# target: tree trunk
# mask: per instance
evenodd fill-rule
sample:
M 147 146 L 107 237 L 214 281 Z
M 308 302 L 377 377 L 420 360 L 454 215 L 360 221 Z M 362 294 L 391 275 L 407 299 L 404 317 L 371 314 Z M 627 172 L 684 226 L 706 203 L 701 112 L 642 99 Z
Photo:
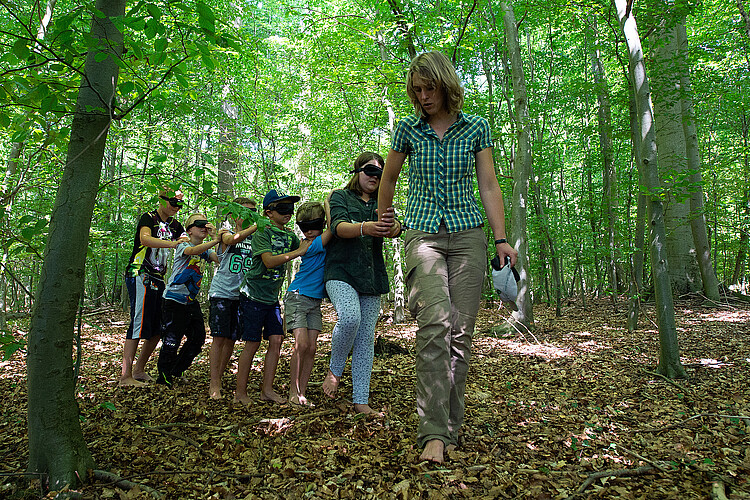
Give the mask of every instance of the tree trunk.
M 691 228 L 698 266 L 700 271 L 705 297 L 717 304 L 720 300 L 717 277 L 711 260 L 710 247 L 706 225 L 702 184 L 702 168 L 697 134 L 693 100 L 692 85 L 689 70 L 687 54 L 688 44 L 684 20 L 675 26 L 676 41 L 678 50 L 677 55 L 680 62 L 677 66 L 682 69 L 681 81 L 681 115 L 686 148 L 687 168 L 692 173 L 690 178 L 691 188 L 690 198 Z
M 680 361 L 674 314 L 674 307 L 668 267 L 666 245 L 666 232 L 663 215 L 663 205 L 659 194 L 660 190 L 653 113 L 650 97 L 650 90 L 639 36 L 635 19 L 632 15 L 625 15 L 628 10 L 627 0 L 614 0 L 621 28 L 624 34 L 629 52 L 631 80 L 634 90 L 638 115 L 641 144 L 642 180 L 648 194 L 648 215 L 650 226 L 650 256 L 653 275 L 660 342 L 660 355 L 658 372 L 670 378 L 686 378 L 686 373 Z
M 627 327 L 629 332 L 636 331 L 640 309 L 641 294 L 643 283 L 644 243 L 645 220 L 647 208 L 647 198 L 640 188 L 640 181 L 638 187 L 634 242 L 634 249 L 631 259 L 631 275 L 629 295 L 630 301 L 627 317 Z M 641 133 L 632 82 L 630 82 L 629 102 L 631 139 L 633 154 L 638 171 L 639 178 L 643 180 L 643 163 L 641 157 Z
M 237 144 L 237 129 L 238 111 L 236 106 L 231 100 L 231 83 L 226 83 L 222 92 L 222 114 L 219 125 L 219 142 L 217 191 L 225 196 L 230 200 L 234 198 L 234 187 L 237 174 L 238 163 Z M 221 216 L 221 209 L 217 208 L 218 211 L 217 216 Z
M 608 85 L 601 60 L 597 42 L 591 51 L 592 69 L 598 104 L 598 111 L 597 115 L 600 147 L 603 165 L 603 214 L 606 219 L 607 227 L 607 274 L 610 285 L 612 305 L 616 311 L 618 306 L 617 251 L 618 244 L 616 234 L 616 215 L 619 203 L 618 199 L 616 170 L 613 160 L 611 113 Z M 594 40 L 598 38 L 596 18 L 591 15 Z
M 670 266 L 669 271 L 673 288 L 680 295 L 702 290 L 701 274 L 694 256 L 693 240 L 690 223 L 690 195 L 687 181 L 689 176 L 687 169 L 685 135 L 682 123 L 681 94 L 680 84 L 681 76 L 687 68 L 681 68 L 682 62 L 677 55 L 679 51 L 674 24 L 667 25 L 665 20 L 655 31 L 655 47 L 653 79 L 653 102 L 656 124 L 656 139 L 659 155 L 659 169 L 666 182 L 667 203 L 665 213 L 665 222 L 667 229 L 667 248 Z
M 58 490 L 69 484 L 74 485 L 87 477 L 88 471 L 94 468 L 94 461 L 84 441 L 78 417 L 78 406 L 75 399 L 72 355 L 74 322 L 84 282 L 84 267 L 90 227 L 99 181 L 119 69 L 114 60 L 122 54 L 122 35 L 111 21 L 111 17 L 125 15 L 125 0 L 97 0 L 96 7 L 104 16 L 92 15 L 91 37 L 99 43 L 88 52 L 84 69 L 85 77 L 80 86 L 71 130 L 66 163 L 51 216 L 49 234 L 30 328 L 27 359 L 28 379 L 29 472 L 48 473 L 50 489 Z M 97 63 L 97 54 L 110 55 Z
M 517 146 L 516 160 L 513 172 L 513 207 L 511 221 L 511 238 L 518 253 L 517 265 L 520 278 L 516 303 L 518 310 L 514 312 L 512 317 L 515 323 L 528 329 L 532 329 L 534 323 L 531 290 L 531 277 L 529 271 L 527 228 L 527 214 L 529 185 L 532 167 L 532 158 L 529 134 L 530 121 L 524 73 L 519 44 L 515 18 L 512 5 L 506 2 L 500 3 L 503 14 L 503 23 L 507 46 L 510 55 L 513 86 L 513 98 L 516 124 Z

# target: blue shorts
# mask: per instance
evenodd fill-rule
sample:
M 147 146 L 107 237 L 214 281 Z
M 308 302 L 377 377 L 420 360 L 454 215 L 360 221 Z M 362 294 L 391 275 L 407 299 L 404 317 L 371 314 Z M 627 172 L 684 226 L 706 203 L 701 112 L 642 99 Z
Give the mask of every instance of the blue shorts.
M 255 342 L 260 342 L 262 338 L 267 340 L 271 335 L 284 335 L 280 307 L 279 303 L 267 304 L 255 301 L 242 296 L 240 297 L 240 322 L 241 340 Z
M 227 338 L 233 341 L 238 341 L 240 332 L 239 329 L 239 300 L 222 298 L 210 298 L 209 323 L 212 337 L 218 337 Z

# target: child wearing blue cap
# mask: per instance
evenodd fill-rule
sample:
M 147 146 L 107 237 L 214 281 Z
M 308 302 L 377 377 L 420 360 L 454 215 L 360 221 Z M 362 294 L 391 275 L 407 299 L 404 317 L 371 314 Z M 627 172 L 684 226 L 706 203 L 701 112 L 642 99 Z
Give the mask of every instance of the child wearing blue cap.
M 251 366 L 262 339 L 269 340 L 263 370 L 260 400 L 284 404 L 286 400 L 274 391 L 273 385 L 284 334 L 278 297 L 286 272 L 288 262 L 304 254 L 311 242 L 301 242 L 294 232 L 285 226 L 290 222 L 294 209 L 294 204 L 300 200 L 300 196 L 291 196 L 279 189 L 272 189 L 265 195 L 263 202 L 264 214 L 270 221 L 263 230 L 257 231 L 253 237 L 253 256 L 251 264 L 240 288 L 241 339 L 245 342 L 238 364 L 237 384 L 234 400 L 247 405 L 251 401 L 247 393 L 247 385 Z

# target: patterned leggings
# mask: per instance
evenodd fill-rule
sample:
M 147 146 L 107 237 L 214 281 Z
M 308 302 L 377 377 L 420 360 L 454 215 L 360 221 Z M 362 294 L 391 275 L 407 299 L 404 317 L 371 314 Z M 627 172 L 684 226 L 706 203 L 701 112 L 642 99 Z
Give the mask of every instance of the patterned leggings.
M 341 281 L 331 280 L 326 282 L 326 289 L 338 316 L 338 320 L 332 332 L 330 370 L 336 377 L 341 377 L 350 351 L 352 355 L 352 371 L 353 395 L 352 400 L 354 404 L 368 404 L 369 398 L 370 381 L 374 355 L 374 332 L 380 309 L 380 295 L 361 295 L 350 285 Z

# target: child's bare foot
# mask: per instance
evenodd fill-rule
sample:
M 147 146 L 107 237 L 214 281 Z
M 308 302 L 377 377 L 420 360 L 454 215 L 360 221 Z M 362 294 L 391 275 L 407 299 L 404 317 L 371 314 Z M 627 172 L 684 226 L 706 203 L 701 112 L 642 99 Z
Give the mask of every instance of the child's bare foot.
M 235 394 L 233 401 L 235 403 L 240 403 L 246 406 L 253 404 L 252 403 L 252 399 L 248 396 L 246 394 L 242 395 Z
M 444 459 L 444 450 L 445 446 L 442 440 L 434 439 L 427 442 L 421 455 L 419 459 L 423 461 L 425 460 L 430 461 L 436 463 L 443 463 Z
M 149 374 L 145 372 L 140 372 L 142 373 L 135 373 L 133 374 L 133 378 L 138 381 L 145 382 L 153 382 L 154 380 Z
M 270 392 L 262 391 L 260 399 L 263 401 L 272 402 L 279 404 L 284 404 L 288 401 L 274 391 L 272 389 Z
M 123 387 L 142 387 L 146 385 L 144 382 L 137 380 L 136 379 L 132 377 L 127 377 L 129 378 L 121 378 L 118 383 L 118 386 Z
M 309 407 L 311 408 L 315 406 L 313 403 L 306 399 L 305 395 L 291 394 L 290 392 L 289 402 L 296 405 Z
M 331 398 L 334 398 L 340 381 L 340 377 L 336 377 L 329 369 L 327 374 L 323 382 L 322 387 L 324 393 Z
M 219 387 L 210 387 L 209 390 L 209 398 L 213 400 L 218 400 L 222 398 L 221 388 Z
M 384 412 L 378 412 L 370 407 L 368 404 L 354 404 L 354 408 L 357 413 L 368 415 L 384 416 Z

